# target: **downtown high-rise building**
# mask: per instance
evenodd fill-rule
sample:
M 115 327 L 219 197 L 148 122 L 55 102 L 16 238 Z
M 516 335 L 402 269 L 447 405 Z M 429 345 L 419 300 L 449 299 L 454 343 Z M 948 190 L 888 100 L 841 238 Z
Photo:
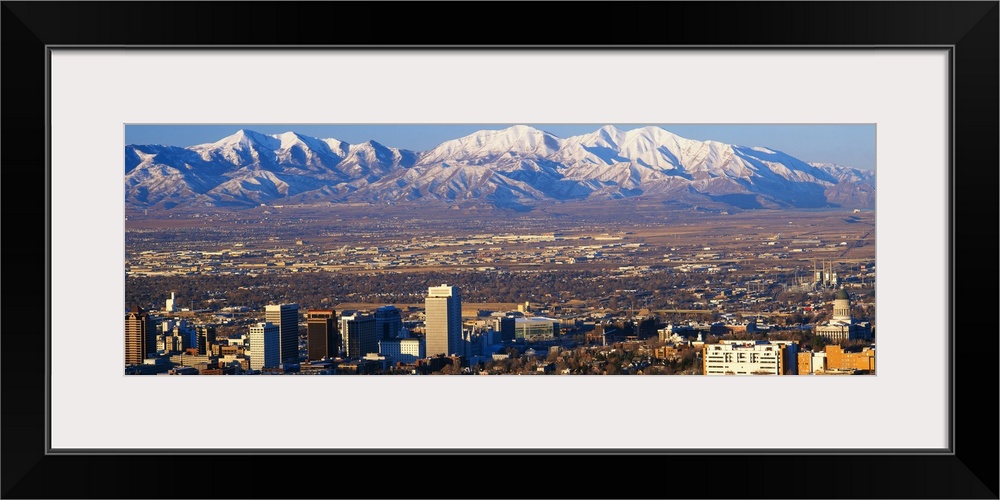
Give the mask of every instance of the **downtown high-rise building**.
M 298 335 L 298 304 L 291 304 L 267 305 L 265 308 L 265 321 L 277 326 L 279 330 L 280 360 L 281 364 L 297 364 L 299 360 Z
M 215 325 L 200 325 L 196 327 L 197 336 L 197 351 L 199 355 L 212 355 L 211 346 L 216 343 L 216 329 Z
M 402 327 L 402 317 L 400 309 L 392 305 L 387 305 L 377 309 L 375 313 L 376 329 L 376 334 L 377 340 L 388 340 L 397 338 Z
M 426 356 L 431 357 L 441 354 L 447 355 L 460 354 L 462 325 L 462 316 L 460 290 L 456 287 L 443 284 L 437 287 L 430 287 L 425 303 Z
M 345 313 L 341 315 L 340 330 L 341 338 L 346 356 L 350 358 L 357 358 L 364 357 L 367 353 L 378 353 L 378 339 L 376 335 L 375 319 L 373 315 L 354 312 L 350 314 Z
M 506 317 L 501 317 L 494 320 L 494 330 L 500 333 L 501 342 L 512 342 L 515 338 L 515 324 L 516 326 L 515 318 L 511 316 L 504 316 Z
M 142 365 L 149 354 L 156 352 L 156 320 L 150 316 L 143 310 L 137 306 L 133 306 L 131 310 L 126 314 L 125 321 L 125 365 Z
M 260 370 L 264 368 L 278 367 L 281 363 L 280 354 L 280 340 L 279 327 L 269 322 L 262 322 L 249 327 L 250 359 L 250 366 L 252 370 Z
M 339 353 L 339 337 L 335 310 L 310 310 L 306 312 L 307 346 L 307 358 L 311 361 L 337 357 Z

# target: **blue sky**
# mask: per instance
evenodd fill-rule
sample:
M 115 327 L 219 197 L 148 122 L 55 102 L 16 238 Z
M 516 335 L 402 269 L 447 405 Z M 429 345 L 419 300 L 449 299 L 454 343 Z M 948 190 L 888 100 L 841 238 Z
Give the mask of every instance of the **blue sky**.
M 514 124 L 414 124 L 396 125 L 233 124 L 229 125 L 125 125 L 125 144 L 163 144 L 183 147 L 216 141 L 243 128 L 267 134 L 271 134 L 293 131 L 309 136 L 324 138 L 334 138 L 351 143 L 357 143 L 374 140 L 387 146 L 422 151 L 430 149 L 443 141 L 464 136 L 483 129 L 502 129 Z M 654 124 L 683 137 L 699 140 L 713 140 L 744 146 L 762 146 L 782 151 L 807 162 L 828 162 L 865 169 L 873 169 L 875 165 L 875 125 L 815 125 L 811 124 L 779 125 L 762 124 L 744 125 Z M 549 124 L 525 123 L 563 138 L 588 133 L 606 124 Z M 611 123 L 624 130 L 650 125 Z

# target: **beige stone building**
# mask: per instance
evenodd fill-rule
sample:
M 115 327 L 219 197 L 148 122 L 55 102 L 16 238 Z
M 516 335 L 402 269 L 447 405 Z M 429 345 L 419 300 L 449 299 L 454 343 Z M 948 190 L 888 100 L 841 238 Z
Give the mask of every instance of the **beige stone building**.
M 855 323 L 851 315 L 850 297 L 842 287 L 836 292 L 833 310 L 833 316 L 831 320 L 815 328 L 815 334 L 826 338 L 834 342 L 859 339 L 871 339 L 871 329 L 868 323 Z

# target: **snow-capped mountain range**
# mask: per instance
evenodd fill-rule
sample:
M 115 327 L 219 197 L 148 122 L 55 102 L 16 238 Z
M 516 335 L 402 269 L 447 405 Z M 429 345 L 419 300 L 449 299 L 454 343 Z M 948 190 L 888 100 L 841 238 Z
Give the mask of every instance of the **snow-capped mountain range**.
M 128 208 L 172 208 L 180 206 L 256 206 L 262 203 L 402 203 L 490 204 L 500 207 L 519 208 L 560 201 L 641 197 L 683 206 L 714 203 L 742 208 L 874 207 L 875 172 L 830 164 L 808 163 L 776 150 L 681 138 L 655 125 L 626 131 L 608 125 L 588 134 L 564 138 L 528 126 L 518 125 L 501 130 L 485 130 L 444 142 L 424 153 L 389 147 L 373 141 L 353 145 L 333 138 L 320 139 L 291 132 L 267 135 L 244 129 L 216 142 L 183 148 L 158 145 L 130 145 L 125 147 L 125 201 Z

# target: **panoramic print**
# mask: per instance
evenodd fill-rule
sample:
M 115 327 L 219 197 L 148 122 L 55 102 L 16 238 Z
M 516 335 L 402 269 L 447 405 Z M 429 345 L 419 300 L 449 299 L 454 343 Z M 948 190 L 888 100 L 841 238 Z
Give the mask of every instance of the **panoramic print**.
M 126 125 L 124 154 L 125 288 L 123 350 L 125 375 L 875 375 L 875 125 L 501 124 L 326 125 L 234 124 L 230 125 Z

